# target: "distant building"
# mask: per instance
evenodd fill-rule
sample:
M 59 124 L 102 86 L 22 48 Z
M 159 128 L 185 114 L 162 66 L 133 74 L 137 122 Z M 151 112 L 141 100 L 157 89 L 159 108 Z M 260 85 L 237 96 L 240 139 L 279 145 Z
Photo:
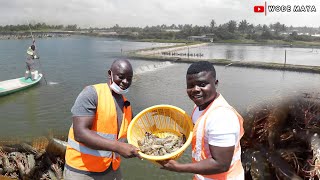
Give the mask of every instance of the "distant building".
M 202 36 L 190 36 L 189 35 L 188 40 L 195 41 L 200 41 L 204 40 L 205 36 L 204 35 Z
M 189 35 L 188 40 L 193 41 L 201 41 L 210 42 L 214 42 L 212 41 L 216 38 L 215 34 L 205 34 L 207 35 L 197 36 L 190 36 Z
M 139 35 L 139 32 L 132 32 L 132 35 L 137 36 Z
M 165 29 L 166 32 L 180 32 L 182 30 L 178 29 Z
M 311 35 L 308 33 L 296 33 L 299 35 Z
M 320 34 L 314 34 L 310 36 L 316 37 L 320 37 Z
M 118 35 L 118 33 L 116 32 L 99 32 L 99 34 L 104 35 Z

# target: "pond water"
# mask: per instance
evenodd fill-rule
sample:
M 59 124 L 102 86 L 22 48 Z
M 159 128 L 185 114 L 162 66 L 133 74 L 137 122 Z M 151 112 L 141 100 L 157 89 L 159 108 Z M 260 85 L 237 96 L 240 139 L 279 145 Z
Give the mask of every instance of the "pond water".
M 77 96 L 86 85 L 107 82 L 106 72 L 114 59 L 123 57 L 121 50 L 125 51 L 160 46 L 165 44 L 120 41 L 112 39 L 75 36 L 74 37 L 36 40 L 39 49 L 41 68 L 46 78 L 48 85 L 44 80 L 38 85 L 29 89 L 6 96 L 0 98 L 0 138 L 4 139 L 8 137 L 35 137 L 48 134 L 48 132 L 66 135 L 71 124 L 71 115 L 70 110 Z M 218 89 L 228 101 L 232 105 L 241 112 L 251 105 L 284 95 L 317 91 L 320 87 L 320 75 L 316 74 L 232 67 L 216 66 L 217 76 L 219 80 Z M 149 61 L 137 59 L 130 59 L 135 72 L 134 80 L 127 96 L 133 107 L 134 115 L 148 107 L 159 104 L 168 104 L 177 106 L 191 113 L 193 103 L 188 98 L 186 91 L 185 75 L 189 64 L 158 61 Z M 0 81 L 24 76 L 25 65 L 24 63 L 26 50 L 31 40 L 2 40 L 0 44 Z M 180 174 L 161 170 L 145 160 L 130 159 L 124 161 L 122 168 L 125 179 L 183 179 L 190 178 L 191 174 Z M 183 162 L 191 162 L 190 149 L 179 159 Z
M 194 55 L 188 57 L 191 58 L 198 54 L 198 55 L 202 54 L 204 56 L 199 57 L 205 59 L 207 58 L 212 59 L 226 59 L 234 61 L 252 61 L 265 62 L 282 63 L 302 65 L 319 66 L 320 64 L 320 49 L 306 48 L 294 48 L 278 46 L 266 46 L 244 45 L 222 44 L 213 44 L 213 43 L 206 46 L 191 48 L 187 48 L 183 50 L 177 51 L 177 53 L 189 53 Z

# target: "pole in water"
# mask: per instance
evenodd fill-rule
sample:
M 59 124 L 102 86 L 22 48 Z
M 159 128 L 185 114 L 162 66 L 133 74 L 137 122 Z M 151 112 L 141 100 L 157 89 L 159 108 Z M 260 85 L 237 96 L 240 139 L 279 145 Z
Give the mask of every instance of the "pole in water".
M 28 25 L 31 35 L 31 36 L 34 42 L 34 40 L 35 40 L 33 36 L 31 28 L 28 20 L 27 21 Z
M 47 81 L 44 74 L 45 74 L 43 70 L 40 62 L 40 58 L 38 59 L 39 61 L 39 65 L 42 71 L 42 74 L 46 84 L 47 86 Z M 35 44 L 35 40 L 33 36 L 31 28 L 28 19 L 27 21 L 28 25 L 31 35 L 31 36 L 33 40 L 33 44 Z
M 39 60 L 39 65 L 43 73 L 42 72 L 43 76 L 43 77 L 45 81 L 45 82 L 47 86 L 47 81 L 44 75 L 44 73 L 40 62 L 40 58 Z
M 286 64 L 286 48 L 285 51 L 285 58 L 284 67 Z

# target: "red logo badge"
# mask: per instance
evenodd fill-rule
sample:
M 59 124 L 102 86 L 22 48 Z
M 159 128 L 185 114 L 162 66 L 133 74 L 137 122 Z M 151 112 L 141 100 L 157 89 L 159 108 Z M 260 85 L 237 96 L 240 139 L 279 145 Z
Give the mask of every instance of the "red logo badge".
M 257 13 L 263 13 L 264 11 L 264 6 L 254 6 L 254 12 Z

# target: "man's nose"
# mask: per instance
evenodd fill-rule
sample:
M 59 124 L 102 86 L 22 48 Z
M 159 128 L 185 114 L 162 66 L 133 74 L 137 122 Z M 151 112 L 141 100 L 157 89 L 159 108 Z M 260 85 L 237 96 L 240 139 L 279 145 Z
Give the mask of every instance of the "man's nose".
M 200 87 L 199 86 L 195 86 L 193 90 L 196 91 L 200 91 Z
M 122 80 L 122 83 L 127 85 L 128 84 L 129 84 L 128 78 L 127 80 L 126 78 Z

